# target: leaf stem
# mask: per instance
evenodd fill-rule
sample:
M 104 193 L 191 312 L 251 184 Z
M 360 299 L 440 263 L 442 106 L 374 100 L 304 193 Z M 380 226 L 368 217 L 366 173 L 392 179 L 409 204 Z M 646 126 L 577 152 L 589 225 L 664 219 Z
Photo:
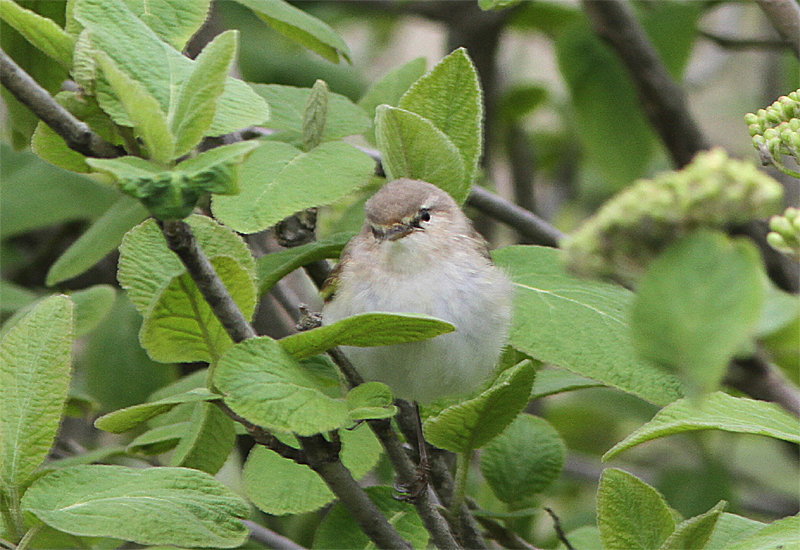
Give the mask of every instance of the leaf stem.
M 34 526 L 27 531 L 17 546 L 15 550 L 26 550 L 31 542 L 44 526 L 43 524 L 39 524 Z
M 457 458 L 455 478 L 455 486 L 453 494 L 453 498 L 449 510 L 450 514 L 456 524 L 460 525 L 462 508 L 465 502 L 467 485 L 470 465 L 473 453 L 473 449 L 469 449 L 457 454 Z

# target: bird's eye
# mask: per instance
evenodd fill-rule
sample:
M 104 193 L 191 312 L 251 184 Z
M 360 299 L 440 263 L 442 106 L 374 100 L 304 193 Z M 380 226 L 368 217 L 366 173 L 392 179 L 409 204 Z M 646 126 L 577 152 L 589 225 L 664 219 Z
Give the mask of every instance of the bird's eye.
M 419 217 L 420 220 L 424 222 L 429 222 L 431 218 L 431 217 L 430 213 L 428 209 L 421 209 Z

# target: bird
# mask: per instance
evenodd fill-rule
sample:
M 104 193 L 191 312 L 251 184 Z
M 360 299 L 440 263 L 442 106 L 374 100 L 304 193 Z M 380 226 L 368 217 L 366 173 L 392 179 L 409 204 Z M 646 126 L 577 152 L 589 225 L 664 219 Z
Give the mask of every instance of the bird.
M 346 245 L 324 288 L 327 298 L 322 310 L 322 324 L 326 325 L 362 313 L 379 312 L 429 315 L 453 324 L 456 331 L 423 341 L 372 347 L 343 346 L 342 350 L 364 380 L 382 382 L 390 388 L 394 397 L 425 405 L 447 398 L 463 398 L 477 392 L 491 379 L 509 331 L 512 311 L 513 285 L 508 276 L 491 261 L 487 244 L 452 197 L 438 186 L 419 180 L 401 178 L 386 184 L 366 202 L 364 227 Z

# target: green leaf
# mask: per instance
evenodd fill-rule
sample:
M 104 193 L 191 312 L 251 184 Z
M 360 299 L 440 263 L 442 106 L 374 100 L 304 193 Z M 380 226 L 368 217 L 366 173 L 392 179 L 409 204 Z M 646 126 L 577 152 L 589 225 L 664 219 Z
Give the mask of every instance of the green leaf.
M 152 359 L 163 363 L 201 361 L 215 362 L 233 343 L 227 331 L 218 319 L 189 274 L 185 273 L 173 280 L 160 295 L 158 301 L 147 311 L 140 335 L 141 343 Z M 234 259 L 229 257 L 217 257 L 211 259 L 212 266 L 248 321 L 255 311 L 256 295 L 253 272 Z
M 79 338 L 93 331 L 104 319 L 112 308 L 116 299 L 116 292 L 113 286 L 100 284 L 92 286 L 82 290 L 71 293 L 70 298 L 75 305 L 74 326 L 74 337 Z
M 23 308 L 39 300 L 39 294 L 4 279 L 0 281 L 0 313 L 13 312 Z
M 573 21 L 562 28 L 555 42 L 558 65 L 569 90 L 578 126 L 578 136 L 591 163 L 598 167 L 605 181 L 603 187 L 585 190 L 585 194 L 595 200 L 604 199 L 634 180 L 645 175 L 650 166 L 656 139 L 643 113 L 638 94 L 628 72 L 614 53 L 596 35 L 585 17 L 569 17 Z
M 397 407 L 393 405 L 393 398 L 390 389 L 384 384 L 376 382 L 366 382 L 350 390 L 346 396 L 346 400 L 351 420 L 358 421 L 373 419 L 391 418 L 395 416 L 397 412 Z
M 417 114 L 429 120 L 450 139 L 460 153 L 465 169 L 465 185 L 467 193 L 475 179 L 482 150 L 483 130 L 482 125 L 484 113 L 482 92 L 477 72 L 465 48 L 459 48 L 447 56 L 428 73 L 417 81 L 401 98 L 398 107 Z
M 768 287 L 764 305 L 759 321 L 755 329 L 755 336 L 761 338 L 770 335 L 779 331 L 797 319 L 800 315 L 800 299 L 797 295 L 785 292 L 773 284 L 769 284 Z
M 139 82 L 158 102 L 163 113 L 173 112 L 178 98 L 175 92 L 191 74 L 194 62 L 161 39 L 123 3 L 100 0 L 80 0 L 74 4 L 73 17 L 90 32 L 92 43 L 96 49 L 105 53 L 133 80 Z M 265 102 L 242 81 L 228 76 L 225 86 L 225 91 L 219 100 L 213 123 L 207 135 L 222 135 L 248 126 L 261 124 L 269 118 L 269 109 Z M 119 125 L 132 125 L 118 99 L 102 80 L 97 82 L 97 98 L 103 109 L 110 114 Z
M 429 339 L 442 334 L 453 332 L 456 328 L 448 322 L 423 315 L 383 313 L 376 312 L 356 315 L 331 324 L 288 336 L 279 341 L 285 351 L 298 359 L 316 355 L 336 346 L 345 345 L 364 347 L 405 343 Z
M 282 0 L 236 0 L 241 4 L 251 9 L 264 21 L 282 34 L 334 63 L 339 63 L 339 55 L 349 63 L 351 53 L 346 43 L 332 28 L 322 21 L 293 6 Z
M 706 548 L 713 549 L 718 549 L 727 548 L 736 541 L 743 539 L 751 535 L 764 528 L 766 524 L 747 518 L 729 513 L 722 513 L 718 519 L 714 531 L 706 544 Z
M 296 433 L 305 436 L 336 429 L 348 422 L 347 409 L 344 400 L 331 398 L 324 393 L 314 377 L 280 346 L 278 341 L 264 336 L 243 341 L 230 348 L 220 359 L 214 375 L 214 384 L 224 396 L 226 404 L 235 412 L 254 423 L 271 430 Z
M 703 231 L 694 233 L 668 247 L 650 266 L 640 282 L 631 313 L 631 327 L 636 348 L 644 357 L 669 370 L 680 374 L 695 390 L 710 391 L 718 386 L 730 359 L 747 342 L 757 323 L 764 299 L 764 281 L 759 252 L 750 241 L 731 240 L 723 234 Z
M 181 422 L 157 427 L 142 434 L 129 443 L 126 449 L 127 453 L 138 453 L 146 455 L 157 455 L 174 449 L 186 434 L 190 427 L 190 421 Z
M 78 238 L 58 259 L 49 269 L 45 284 L 52 286 L 82 274 L 118 247 L 124 236 L 131 228 L 145 220 L 148 216 L 148 212 L 139 201 L 131 197 L 123 195 Z
M 425 58 L 418 57 L 401 66 L 395 68 L 388 72 L 379 80 L 371 85 L 361 98 L 358 103 L 367 113 L 370 118 L 374 118 L 377 106 L 383 104 L 396 107 L 404 93 L 408 90 L 410 86 L 424 74 L 427 63 Z M 374 143 L 374 135 L 372 140 Z
M 266 100 L 271 109 L 271 116 L 269 122 L 269 128 L 277 130 L 282 130 L 281 139 L 296 145 L 301 144 L 303 114 L 311 93 L 311 89 L 274 84 L 252 84 L 253 90 Z M 336 93 L 328 92 L 328 114 L 321 141 L 334 141 L 351 135 L 360 134 L 367 130 L 371 124 L 371 120 L 360 106 L 356 105 L 345 96 Z
M 217 35 L 203 50 L 197 57 L 191 73 L 180 89 L 174 112 L 169 112 L 169 126 L 176 140 L 174 156 L 180 156 L 194 148 L 210 128 L 217 108 L 218 99 L 224 91 L 227 77 L 233 63 L 237 49 L 238 31 L 230 30 Z
M 74 41 L 68 34 L 51 19 L 44 17 L 33 11 L 23 8 L 11 0 L 0 0 L 0 18 L 22 35 L 25 39 L 42 52 L 58 62 L 64 68 L 69 70 L 72 66 L 72 54 L 74 46 Z
M 185 160 L 178 165 L 175 170 L 183 174 L 186 180 L 192 185 L 207 192 L 222 194 L 235 194 L 239 193 L 237 171 L 237 166 L 246 159 L 249 154 L 260 146 L 258 141 L 243 141 L 213 148 L 194 157 Z
M 3 488 L 20 488 L 30 482 L 36 469 L 45 459 L 56 435 L 67 394 L 70 380 L 73 304 L 65 295 L 51 297 L 41 302 L 0 340 L 0 477 Z
M 154 417 L 169 411 L 176 406 L 183 403 L 195 403 L 220 399 L 219 395 L 214 394 L 204 388 L 197 388 L 184 393 L 171 396 L 155 401 L 140 404 L 118 410 L 99 417 L 94 424 L 98 429 L 113 433 L 123 433 Z
M 369 497 L 376 505 L 389 522 L 409 544 L 413 548 L 426 548 L 430 537 L 424 525 L 415 508 L 410 503 L 397 500 L 389 487 L 373 486 L 365 489 Z M 366 549 L 374 547 L 347 510 L 341 503 L 337 503 L 327 514 L 317 529 L 314 537 L 313 548 L 318 549 Z
M 246 540 L 248 532 L 241 519 L 249 516 L 249 509 L 246 503 L 220 482 L 204 472 L 182 468 L 167 468 L 131 469 L 120 466 L 86 465 L 54 471 L 37 480 L 26 492 L 22 500 L 23 508 L 51 527 L 79 536 L 104 536 L 133 541 L 139 544 L 230 548 L 238 546 Z
M 181 466 L 200 470 L 213 475 L 217 473 L 223 465 L 230 454 L 235 442 L 234 421 L 228 416 L 214 403 L 203 402 L 196 404 L 186 432 L 183 435 L 170 461 L 170 466 Z
M 304 110 L 302 122 L 302 149 L 307 152 L 321 144 L 327 120 L 328 112 L 329 93 L 327 85 L 323 80 L 318 79 L 313 86 Z
M 321 478 L 306 465 L 298 464 L 290 459 L 284 458 L 262 446 L 256 446 L 251 451 L 244 466 L 243 475 L 244 486 L 248 497 L 259 509 L 273 515 L 299 514 L 314 511 L 333 501 L 336 497 Z M 352 430 L 344 430 L 340 432 L 342 447 L 340 458 L 355 479 L 361 479 L 376 465 L 382 450 L 380 444 L 367 425 L 362 425 Z
M 100 51 L 96 59 L 113 91 L 119 99 L 135 132 L 142 140 L 148 152 L 149 157 L 161 164 L 167 164 L 178 155 L 175 150 L 175 138 L 169 126 L 166 115 L 158 101 L 147 90 L 141 83 L 133 79 L 118 67 L 111 58 Z
M 342 142 L 327 142 L 306 153 L 288 144 L 277 142 L 265 142 L 240 166 L 239 177 L 241 192 L 235 196 L 214 196 L 212 206 L 214 215 L 222 222 L 241 233 L 253 233 L 268 228 L 297 211 L 334 202 L 368 183 L 374 170 L 374 162 L 369 156 L 352 146 Z
M 502 501 L 509 504 L 530 502 L 537 493 L 544 491 L 558 476 L 563 468 L 566 456 L 566 446 L 558 433 L 545 419 L 527 414 L 521 414 L 505 429 L 501 435 L 490 441 L 482 451 L 480 466 L 481 472 L 496 496 Z
M 515 284 L 515 308 L 509 340 L 513 346 L 539 360 L 565 368 L 578 374 L 638 396 L 656 404 L 666 404 L 682 396 L 678 380 L 673 376 L 638 358 L 633 348 L 627 318 L 633 294 L 622 287 L 597 281 L 581 279 L 569 274 L 564 267 L 562 252 L 550 248 L 531 246 L 512 246 L 493 252 L 493 260 L 509 274 Z
M 263 295 L 267 292 L 280 280 L 293 271 L 312 262 L 329 258 L 338 258 L 345 244 L 352 238 L 353 234 L 347 233 L 334 235 L 322 240 L 264 255 L 256 260 L 256 271 L 259 289 L 259 295 Z
M 709 511 L 684 521 L 677 525 L 674 531 L 661 546 L 659 550 L 701 550 L 705 548 L 727 503 L 725 501 L 721 501 Z
M 429 120 L 415 113 L 397 108 L 381 105 L 376 110 L 375 132 L 377 144 L 382 156 L 382 164 L 389 180 L 405 177 L 427 181 L 436 185 L 446 191 L 459 203 L 463 203 L 468 195 L 471 185 L 467 180 L 464 162 L 458 149 L 448 137 Z
M 545 368 L 537 371 L 536 378 L 532 390 L 531 399 L 536 399 L 558 393 L 580 389 L 602 386 L 602 384 L 590 379 L 575 374 L 567 370 L 563 369 Z
M 492 10 L 500 10 L 510 8 L 520 4 L 523 0 L 479 0 L 478 4 L 481 10 L 487 11 Z
M 796 548 L 800 543 L 800 516 L 796 515 L 794 516 L 786 517 L 776 521 L 757 532 L 726 547 L 726 550 L 770 550 L 784 548 Z
M 601 477 L 597 495 L 597 521 L 604 550 L 651 550 L 660 547 L 675 530 L 675 521 L 669 507 L 658 491 L 630 474 L 618 469 L 605 469 Z
M 603 456 L 603 460 L 607 460 L 625 450 L 650 440 L 669 435 L 691 431 L 713 429 L 739 433 L 747 433 L 768 436 L 800 444 L 800 428 L 795 417 L 787 413 L 776 404 L 744 398 L 733 397 L 721 392 L 715 392 L 704 397 L 697 405 L 687 398 L 675 402 L 665 407 L 651 420 L 612 448 Z
M 121 246 L 118 279 L 145 320 L 142 326 L 141 339 L 154 359 L 161 361 L 215 360 L 233 342 L 187 273 L 182 262 L 168 247 L 155 221 L 149 220 L 128 232 Z M 209 258 L 245 317 L 250 318 L 254 311 L 256 298 L 254 261 L 244 241 L 235 233 L 204 216 L 193 216 L 187 219 L 200 247 Z
M 97 218 L 117 200 L 120 195 L 115 190 L 99 184 L 91 179 L 50 165 L 30 152 L 15 152 L 6 143 L 0 143 L 0 196 L 0 217 L 2 221 L 0 235 L 4 238 L 31 230 L 52 225 L 66 221 Z
M 437 447 L 457 453 L 461 453 L 480 448 L 504 431 L 522 410 L 528 402 L 535 375 L 535 370 L 530 362 L 524 362 L 503 372 L 489 389 L 473 399 L 448 407 L 435 416 L 428 418 L 424 424 L 424 435 L 429 442 Z
M 200 28 L 208 17 L 211 0 L 125 0 L 126 5 L 137 17 L 143 21 L 163 40 L 169 43 L 177 50 L 183 50 L 189 40 Z

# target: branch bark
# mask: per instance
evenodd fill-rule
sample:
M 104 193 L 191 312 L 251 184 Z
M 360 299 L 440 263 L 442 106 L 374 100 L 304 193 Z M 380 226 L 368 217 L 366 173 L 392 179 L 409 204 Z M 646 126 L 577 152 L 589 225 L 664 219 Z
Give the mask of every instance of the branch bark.
M 0 83 L 8 89 L 16 99 L 26 106 L 40 119 L 64 139 L 68 146 L 72 149 L 90 157 L 113 158 L 125 155 L 124 149 L 116 146 L 105 140 L 97 134 L 84 122 L 79 120 L 60 104 L 41 86 L 12 60 L 4 51 L 0 49 Z
M 666 68 L 644 30 L 636 18 L 630 5 L 622 0 L 582 0 L 582 4 L 596 33 L 614 49 L 628 69 L 639 91 L 639 95 L 646 114 L 663 141 L 677 167 L 685 167 L 698 151 L 710 148 L 710 144 L 697 125 L 689 112 L 685 95 Z

